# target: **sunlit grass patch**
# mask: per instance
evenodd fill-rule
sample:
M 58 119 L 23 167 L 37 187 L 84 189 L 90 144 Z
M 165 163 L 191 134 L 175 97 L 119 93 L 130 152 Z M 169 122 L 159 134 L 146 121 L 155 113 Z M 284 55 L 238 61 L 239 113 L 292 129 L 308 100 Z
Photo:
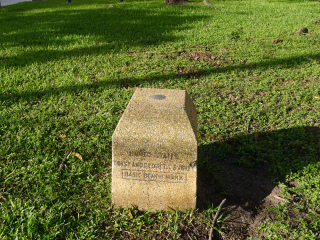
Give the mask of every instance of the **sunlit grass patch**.
M 312 239 L 319 236 L 319 149 L 320 71 L 318 3 L 314 1 L 210 1 L 214 6 L 206 6 L 200 0 L 182 5 L 164 5 L 162 1 L 125 1 L 121 3 L 109 1 L 72 0 L 72 5 L 58 0 L 28 2 L 1 8 L 0 14 L 0 239 L 25 238 L 31 239 L 74 238 L 90 239 L 109 238 L 207 238 L 220 198 L 245 209 L 246 205 L 227 183 L 217 167 L 219 163 L 230 162 L 252 170 L 266 165 L 284 190 L 281 198 L 287 199 L 287 204 L 264 209 L 267 217 L 258 229 L 262 237 L 273 239 L 277 236 L 287 238 L 301 236 Z M 199 209 L 187 211 L 145 212 L 133 208 L 113 209 L 111 203 L 111 136 L 136 87 L 183 89 L 187 90 L 196 106 L 198 113 L 199 158 L 198 167 L 207 178 L 207 188 L 216 188 L 218 197 L 209 194 L 199 198 Z M 231 230 L 226 227 L 231 220 L 225 214 L 220 216 L 215 231 L 227 239 Z M 59 166 L 72 145 L 74 154 L 68 157 L 65 167 L 59 175 Z M 308 27 L 308 34 L 302 35 L 297 34 L 300 27 Z

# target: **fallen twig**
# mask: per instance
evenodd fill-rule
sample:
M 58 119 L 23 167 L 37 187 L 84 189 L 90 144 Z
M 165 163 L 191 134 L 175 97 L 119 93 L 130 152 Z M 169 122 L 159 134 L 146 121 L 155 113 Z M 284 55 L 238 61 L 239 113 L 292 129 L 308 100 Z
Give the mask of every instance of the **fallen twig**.
M 210 3 L 205 0 L 202 2 L 206 5 L 212 6 L 214 5 Z
M 225 203 L 226 199 L 224 199 L 220 204 L 216 213 L 213 220 L 212 227 L 209 234 L 209 240 L 212 240 L 212 235 L 215 223 L 218 217 L 220 211 L 223 204 Z
M 273 197 L 279 200 L 284 201 L 291 202 L 288 200 L 283 198 L 276 195 L 272 195 Z
M 251 116 L 250 116 L 246 130 L 247 136 L 249 133 L 250 124 L 251 120 Z
M 73 146 L 71 146 L 69 150 L 63 159 L 60 165 L 59 166 L 58 174 L 56 175 L 60 175 L 62 170 L 66 165 L 65 166 L 65 161 L 69 156 L 71 153 L 73 149 Z
M 309 208 L 308 207 L 308 211 L 309 211 L 314 214 L 314 215 L 319 216 L 319 214 L 315 212 Z
M 193 225 L 193 230 L 192 230 L 196 235 L 200 235 L 198 231 L 192 222 L 191 223 L 192 227 Z
M 187 234 L 190 240 L 192 240 L 192 239 L 188 233 Z

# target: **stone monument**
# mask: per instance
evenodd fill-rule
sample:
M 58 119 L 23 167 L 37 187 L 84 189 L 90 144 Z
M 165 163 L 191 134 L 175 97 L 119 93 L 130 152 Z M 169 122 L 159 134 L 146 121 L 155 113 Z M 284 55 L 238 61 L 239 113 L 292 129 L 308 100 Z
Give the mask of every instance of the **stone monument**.
M 112 137 L 112 201 L 115 207 L 125 207 L 132 205 L 144 210 L 165 210 L 169 208 L 182 210 L 196 207 L 197 175 L 197 115 L 195 107 L 191 99 L 185 90 L 152 89 L 142 88 L 137 88 L 133 95 L 116 128 Z

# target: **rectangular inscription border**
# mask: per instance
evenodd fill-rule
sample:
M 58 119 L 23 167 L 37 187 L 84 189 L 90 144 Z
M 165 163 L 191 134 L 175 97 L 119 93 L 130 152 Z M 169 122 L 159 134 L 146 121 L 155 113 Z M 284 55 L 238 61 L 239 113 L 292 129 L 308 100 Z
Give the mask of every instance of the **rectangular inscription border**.
M 182 173 L 166 172 L 159 172 L 143 170 L 122 169 L 121 174 L 121 178 L 124 179 L 128 180 L 149 181 L 163 182 L 174 183 L 186 183 L 187 181 L 187 174 Z M 126 171 L 129 172 L 130 170 L 130 176 L 125 176 Z M 148 179 L 146 179 L 146 174 L 148 175 Z M 158 176 L 162 176 L 159 179 Z M 152 176 L 156 176 L 155 178 Z

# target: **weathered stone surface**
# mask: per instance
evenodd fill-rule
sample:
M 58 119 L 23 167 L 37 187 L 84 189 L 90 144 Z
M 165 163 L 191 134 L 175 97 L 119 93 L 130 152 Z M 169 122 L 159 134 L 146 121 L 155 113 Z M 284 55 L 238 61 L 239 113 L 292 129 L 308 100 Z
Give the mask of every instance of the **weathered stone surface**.
M 149 89 L 138 88 L 133 95 L 116 128 L 112 138 L 112 201 L 115 207 L 133 205 L 141 209 L 166 210 L 170 208 L 188 209 L 196 207 L 197 157 L 197 116 L 195 107 L 187 92 L 183 90 Z

